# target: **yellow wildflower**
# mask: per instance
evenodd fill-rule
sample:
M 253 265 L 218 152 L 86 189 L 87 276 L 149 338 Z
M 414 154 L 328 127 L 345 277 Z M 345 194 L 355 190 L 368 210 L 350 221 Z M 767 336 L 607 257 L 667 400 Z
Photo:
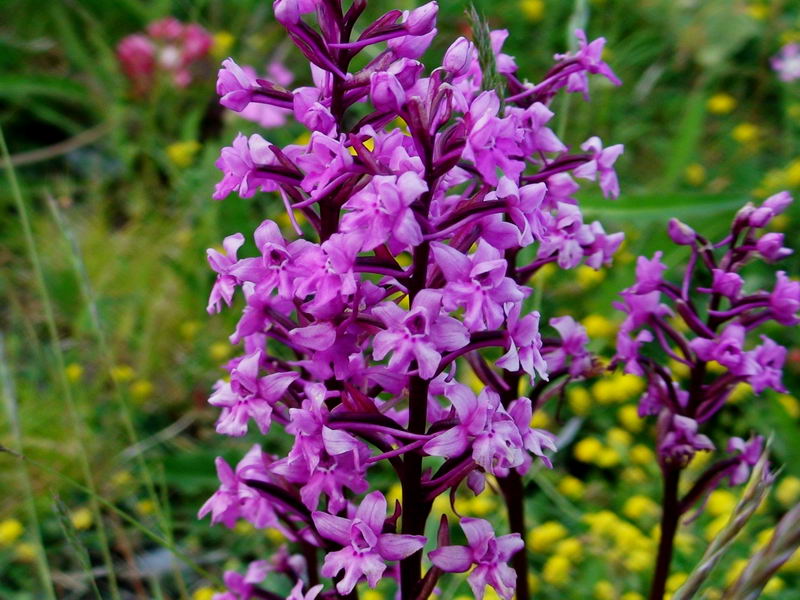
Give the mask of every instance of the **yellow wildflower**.
M 768 580 L 763 590 L 763 594 L 767 596 L 775 595 L 784 589 L 786 584 L 782 579 L 776 576 L 774 576 Z
M 712 541 L 725 527 L 729 520 L 729 515 L 723 515 L 718 517 L 717 517 L 710 523 L 706 527 L 704 531 L 704 536 L 707 541 Z
M 752 388 L 749 384 L 744 382 L 740 382 L 734 386 L 730 394 L 728 399 L 731 403 L 735 404 L 752 394 Z
M 9 518 L 0 522 L 0 546 L 11 546 L 24 532 L 24 526 L 20 521 L 14 518 Z
M 230 53 L 230 51 L 235 41 L 235 38 L 233 34 L 224 30 L 213 33 L 212 42 L 211 53 L 214 58 L 218 60 L 226 58 Z
M 605 405 L 615 402 L 619 397 L 619 390 L 616 389 L 612 380 L 610 377 L 605 377 L 600 379 L 593 384 L 591 389 L 593 398 L 599 403 Z
M 527 543 L 530 549 L 536 553 L 545 553 L 551 551 L 556 543 L 567 537 L 568 531 L 562 524 L 556 521 L 548 521 L 530 530 L 527 536 Z
M 199 331 L 202 325 L 197 321 L 187 321 L 180 324 L 179 328 L 179 332 L 181 336 L 187 341 L 193 339 Z
M 643 598 L 645 597 L 640 594 L 636 592 L 627 592 L 622 595 L 620 600 L 646 600 Z
M 112 485 L 118 487 L 122 487 L 126 486 L 132 482 L 133 478 L 132 474 L 128 471 L 119 471 L 113 475 L 111 479 Z
M 602 282 L 605 277 L 605 271 L 595 269 L 586 265 L 581 265 L 576 271 L 576 277 L 578 282 L 581 287 L 586 288 L 592 287 Z
M 555 549 L 555 553 L 565 557 L 574 563 L 580 562 L 583 557 L 583 544 L 578 538 L 567 538 L 557 542 Z
M 747 559 L 736 559 L 726 573 L 725 578 L 725 584 L 729 586 L 735 582 L 743 571 L 747 564 Z
M 144 500 L 138 501 L 135 505 L 136 512 L 142 515 L 150 515 L 156 513 L 156 506 L 154 502 L 148 498 Z
M 609 581 L 605 580 L 601 580 L 596 582 L 593 588 L 593 597 L 597 600 L 614 600 L 616 597 L 616 591 L 613 584 Z
M 706 170 L 700 163 L 693 163 L 686 166 L 684 173 L 684 177 L 689 184 L 695 186 L 699 186 L 705 182 L 706 178 Z
M 585 438 L 576 443 L 573 451 L 575 458 L 582 462 L 589 463 L 594 462 L 597 456 L 603 448 L 602 444 L 597 438 L 588 437 L 590 438 Z
M 135 374 L 134 370 L 131 366 L 123 364 L 119 364 L 114 366 L 110 369 L 111 377 L 119 383 L 124 383 L 130 381 L 134 378 Z
M 611 446 L 626 448 L 632 445 L 633 439 L 630 433 L 623 429 L 616 427 L 611 427 L 606 434 L 606 439 Z
M 536 574 L 529 572 L 528 575 L 528 584 L 530 592 L 535 594 L 539 592 L 541 587 L 541 583 L 538 576 Z
M 559 555 L 552 555 L 545 563 L 542 572 L 542 579 L 546 582 L 557 587 L 561 587 L 568 583 L 570 579 L 571 562 L 566 557 Z
M 209 348 L 209 355 L 213 361 L 220 362 L 226 360 L 230 355 L 232 350 L 232 346 L 228 343 L 224 342 L 214 342 Z
M 670 575 L 667 580 L 666 584 L 666 588 L 668 592 L 672 593 L 678 590 L 683 583 L 687 580 L 689 574 L 681 572 L 677 572 Z
M 585 490 L 585 486 L 583 482 L 574 476 L 566 475 L 561 480 L 558 485 L 558 490 L 565 496 L 573 500 L 577 500 L 583 496 Z
M 646 465 L 653 464 L 655 460 L 654 452 L 648 446 L 641 444 L 637 444 L 631 448 L 629 455 L 632 462 L 639 465 Z
M 130 389 L 131 395 L 136 399 L 142 400 L 150 396 L 153 392 L 154 387 L 151 381 L 143 379 L 139 379 L 132 383 Z
M 167 145 L 166 152 L 169 159 L 177 168 L 185 168 L 191 165 L 197 153 L 201 149 L 201 144 L 195 140 L 189 141 L 177 142 Z
M 738 500 L 736 495 L 729 491 L 724 489 L 716 489 L 709 495 L 706 507 L 708 513 L 712 516 L 717 517 L 725 515 L 727 517 L 733 512 Z
M 729 114 L 736 106 L 736 99 L 728 93 L 720 92 L 708 98 L 706 105 L 709 111 L 714 114 Z
M 611 468 L 617 465 L 621 462 L 621 457 L 618 451 L 612 448 L 607 447 L 603 447 L 597 455 L 595 461 L 596 464 L 602 468 Z
M 541 410 L 537 410 L 532 416 L 530 423 L 530 427 L 535 428 L 541 429 L 545 429 L 549 427 L 551 423 L 551 419 L 547 413 Z
M 623 562 L 624 567 L 630 571 L 637 572 L 643 572 L 652 568 L 654 557 L 653 553 L 649 551 L 640 549 L 636 549 L 629 552 Z
M 627 467 L 621 471 L 621 479 L 627 483 L 634 484 L 644 483 L 648 478 L 648 477 L 645 471 L 639 467 Z
M 496 511 L 497 507 L 497 502 L 492 496 L 487 493 L 484 493 L 469 500 L 467 504 L 468 508 L 467 512 L 471 515 L 479 516 L 484 516 Z
M 85 530 L 91 527 L 93 520 L 93 515 L 89 508 L 83 507 L 71 512 L 70 519 L 73 526 L 76 530 Z
M 14 550 L 15 558 L 22 562 L 33 562 L 37 554 L 37 548 L 34 544 L 27 542 L 21 542 L 15 546 Z
M 751 4 L 747 5 L 746 10 L 747 14 L 752 18 L 756 20 L 765 20 L 769 15 L 769 9 L 768 5 L 764 4 L 756 3 Z
M 543 17 L 545 9 L 545 5 L 544 0 L 521 0 L 520 5 L 520 9 L 526 19 L 535 22 L 540 21 Z
M 800 418 L 800 403 L 794 396 L 786 394 L 779 394 L 777 399 L 787 413 L 792 419 L 796 419 Z
M 669 359 L 668 364 L 669 369 L 677 378 L 684 379 L 688 378 L 690 371 L 689 367 L 683 363 L 680 362 L 673 359 Z
M 794 476 L 785 476 L 778 485 L 775 492 L 775 497 L 780 504 L 787 508 L 791 507 L 800 500 L 800 479 Z
M 732 130 L 731 135 L 733 139 L 741 144 L 750 144 L 756 142 L 760 134 L 758 126 L 752 123 L 745 122 L 738 125 Z
M 365 600 L 385 600 L 383 594 L 376 590 L 372 589 L 367 589 L 359 592 L 359 597 Z
M 581 322 L 590 338 L 610 338 L 616 334 L 617 326 L 614 322 L 602 315 L 598 314 L 589 314 Z
M 271 542 L 276 545 L 281 544 L 286 542 L 286 538 L 284 534 L 279 530 L 271 527 L 266 529 L 264 533 L 266 538 Z
M 623 507 L 622 512 L 626 517 L 635 520 L 657 516 L 660 512 L 660 505 L 650 498 L 643 495 L 634 495 L 626 500 Z
M 627 404 L 620 407 L 617 413 L 618 421 L 629 431 L 635 433 L 640 432 L 644 426 L 644 420 L 639 416 L 637 404 Z
M 797 550 L 782 566 L 779 570 L 783 572 L 794 573 L 800 573 L 800 550 Z
M 83 368 L 80 364 L 76 363 L 71 363 L 65 367 L 65 374 L 67 378 L 71 383 L 75 383 L 80 380 L 84 372 Z
M 571 410 L 578 416 L 584 416 L 589 413 L 591 406 L 591 397 L 588 391 L 583 386 L 572 386 L 567 391 L 567 400 Z

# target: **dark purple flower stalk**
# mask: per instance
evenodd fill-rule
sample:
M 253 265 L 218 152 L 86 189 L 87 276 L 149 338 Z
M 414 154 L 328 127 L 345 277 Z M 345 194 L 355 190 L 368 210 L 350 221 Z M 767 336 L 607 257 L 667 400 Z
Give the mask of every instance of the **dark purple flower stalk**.
M 661 262 L 662 252 L 656 252 L 652 259 L 638 257 L 635 284 L 621 293 L 623 300 L 615 306 L 627 315 L 618 333 L 616 362 L 624 365 L 626 372 L 645 376 L 649 386 L 640 403 L 640 415 L 657 415 L 657 448 L 664 484 L 660 547 L 650 595 L 651 600 L 662 599 L 672 555 L 672 544 L 682 516 L 726 478 L 731 486 L 745 482 L 761 452 L 763 437 L 755 436 L 749 442 L 732 437 L 726 447 L 728 455 L 712 464 L 682 499 L 678 492 L 682 471 L 697 452 L 715 450 L 713 442 L 699 430 L 718 414 L 737 385 L 749 384 L 757 395 L 769 388 L 785 392 L 781 379 L 787 349 L 761 334 L 757 343 L 753 334 L 762 324 L 772 321 L 789 327 L 800 322 L 800 282 L 788 280 L 784 271 L 777 271 L 773 290 L 752 290 L 739 272 L 744 265 L 755 260 L 774 262 L 791 254 L 780 234 L 762 232 L 772 218 L 786 209 L 793 199 L 785 191 L 766 199 L 759 208 L 749 203 L 736 214 L 728 235 L 718 243 L 712 243 L 675 218 L 669 222 L 668 234 L 674 243 L 688 247 L 690 252 L 681 283 L 673 283 L 663 278 L 667 267 Z M 659 351 L 690 370 L 684 385 L 659 356 Z M 675 328 L 673 318 L 682 320 L 685 327 Z
M 301 548 L 303 569 L 283 569 L 294 585 L 291 598 L 354 598 L 359 581 L 375 586 L 381 578 L 397 578 L 402 600 L 426 598 L 443 572 L 475 569 L 469 580 L 477 598 L 491 585 L 505 600 L 529 598 L 524 551 L 523 477 L 535 458 L 550 466 L 546 452 L 556 450 L 553 434 L 530 427 L 532 412 L 559 386 L 597 370 L 582 328 L 566 316 L 550 321 L 562 339 L 541 339 L 538 313 L 524 309 L 530 278 L 549 261 L 566 268 L 608 265 L 623 236 L 605 233 L 600 223 L 585 223 L 574 196 L 579 187 L 572 176 L 598 182 L 607 197 L 619 194 L 613 164 L 623 149 L 592 137 L 574 155 L 546 125 L 554 114 L 546 105 L 560 89 L 587 94 L 587 72 L 617 80 L 599 56 L 603 39 L 587 44 L 582 31 L 579 54 L 562 56 L 540 85 L 520 83 L 513 58 L 501 52 L 506 31 L 491 32 L 488 53 L 518 100 L 483 90 L 484 69 L 476 45 L 460 37 L 445 54 L 444 64 L 428 74 L 419 59 L 436 33 L 436 2 L 408 12 L 391 11 L 353 32 L 366 2 L 355 0 L 346 10 L 339 0 L 275 0 L 275 16 L 310 63 L 314 85 L 291 91 L 250 74 L 227 59 L 217 81 L 222 104 L 235 112 L 261 104 L 289 111 L 310 130 L 309 142 L 280 148 L 258 135 L 238 136 L 216 163 L 224 175 L 213 196 L 220 200 L 235 190 L 242 198 L 277 190 L 292 218 L 299 211 L 309 225 L 290 240 L 268 219 L 253 232 L 258 256 L 238 258 L 243 235 L 226 237 L 224 254 L 210 250 L 208 259 L 217 275 L 208 311 L 231 304 L 239 287 L 246 305 L 231 342 L 242 345 L 243 355 L 227 364 L 231 379 L 218 383 L 210 402 L 222 408 L 216 430 L 225 435 L 244 435 L 251 419 L 264 436 L 276 425 L 294 437 L 287 456 L 269 456 L 256 445 L 235 471 L 219 458 L 220 488 L 200 511 L 229 527 L 242 517 L 258 527 L 276 527 Z M 507 505 L 512 534 L 497 536 L 485 520 L 461 519 L 470 546 L 450 546 L 445 521 L 437 544 L 423 536 L 433 500 L 466 484 L 475 494 L 483 490 L 485 473 L 498 477 Z M 370 470 L 392 468 L 402 486 L 402 502 L 392 508 L 368 480 Z M 234 596 L 271 597 L 253 578 L 232 577 Z M 363 48 L 384 43 L 361 70 L 350 72 L 351 61 Z M 458 381 L 472 368 L 486 388 L 477 395 Z M 494 346 L 503 356 L 492 365 L 483 353 Z M 532 392 L 520 398 L 522 376 L 530 376 Z M 321 592 L 319 576 L 330 578 Z M 424 547 L 429 551 L 423 574 Z

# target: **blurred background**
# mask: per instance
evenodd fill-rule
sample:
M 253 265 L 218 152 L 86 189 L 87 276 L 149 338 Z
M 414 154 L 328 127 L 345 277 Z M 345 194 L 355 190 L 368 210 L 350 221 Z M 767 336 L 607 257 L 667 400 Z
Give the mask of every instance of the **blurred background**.
M 278 196 L 211 201 L 212 186 L 221 177 L 213 162 L 238 131 L 261 134 L 280 145 L 294 141 L 303 130 L 276 111 L 250 116 L 261 124 L 221 109 L 214 90 L 217 67 L 226 56 L 293 86 L 310 82 L 308 63 L 286 40 L 266 0 L 0 0 L 0 126 L 6 145 L 0 199 L 0 381 L 4 402 L 0 418 L 0 444 L 28 456 L 28 464 L 0 452 L 0 598 L 212 598 L 223 572 L 272 554 L 282 541 L 279 531 L 255 532 L 240 524 L 233 532 L 195 519 L 198 508 L 216 488 L 215 456 L 237 461 L 258 437 L 232 441 L 213 432 L 217 411 L 205 402 L 233 348 L 226 341 L 237 319 L 237 308 L 211 317 L 204 310 L 213 279 L 204 251 L 235 231 L 248 235 L 267 216 L 288 225 Z M 535 281 L 546 317 L 569 313 L 586 324 L 597 352 L 610 358 L 619 315 L 610 306 L 618 291 L 632 282 L 635 256 L 664 246 L 666 221 L 675 215 L 709 237 L 721 237 L 737 207 L 783 189 L 800 189 L 800 82 L 783 82 L 769 64 L 782 46 L 800 40 L 800 3 L 796 0 L 476 0 L 492 27 L 511 32 L 504 50 L 515 56 L 522 76 L 535 82 L 571 43 L 576 26 L 609 40 L 604 57 L 624 83 L 619 89 L 595 78 L 590 104 L 577 97 L 557 96 L 555 130 L 573 147 L 592 135 L 627 147 L 617 165 L 623 195 L 612 203 L 587 190 L 580 198 L 588 218 L 601 219 L 607 231 L 624 230 L 628 240 L 611 270 L 542 271 Z M 569 421 L 571 437 L 554 459 L 555 470 L 535 472 L 526 490 L 536 597 L 637 600 L 646 591 L 657 538 L 660 485 L 652 450 L 652 429 L 635 414 L 640 380 L 612 373 L 569 389 L 565 401 L 534 415 L 536 425 L 558 432 Z M 800 500 L 800 404 L 793 394 L 755 396 L 744 386 L 718 425 L 724 431 L 746 436 L 752 431 L 773 435 L 773 461 L 785 467 L 768 501 L 713 576 L 707 599 L 734 577 L 786 507 Z M 705 513 L 680 533 L 671 590 L 678 586 L 730 514 L 740 490 L 719 490 L 710 497 Z M 464 1 L 440 1 L 439 34 L 424 60 L 433 65 L 454 38 L 469 31 Z M 800 599 L 800 557 L 795 557 L 766 587 L 769 598 Z M 463 512 L 503 520 L 500 500 L 490 490 L 478 497 L 459 499 Z M 798 335 L 792 330 L 767 333 L 792 348 L 785 383 L 795 391 L 800 377 Z M 795 248 L 796 211 L 775 220 Z M 416 5 L 409 0 L 371 2 L 373 14 Z M 457 578 L 439 597 L 470 596 Z M 360 593 L 365 600 L 389 598 L 381 589 Z M 677 265 L 684 256 L 668 253 L 664 262 Z M 797 275 L 797 257 L 783 267 Z

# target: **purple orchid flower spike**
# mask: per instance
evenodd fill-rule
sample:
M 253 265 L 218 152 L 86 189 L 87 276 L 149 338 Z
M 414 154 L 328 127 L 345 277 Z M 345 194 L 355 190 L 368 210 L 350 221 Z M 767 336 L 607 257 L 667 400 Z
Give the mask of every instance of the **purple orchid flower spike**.
M 624 236 L 583 220 L 578 179 L 596 180 L 606 195 L 619 193 L 614 164 L 622 149 L 592 137 L 579 152 L 572 152 L 550 128 L 558 90 L 587 92 L 589 72 L 618 81 L 600 56 L 604 40 L 588 41 L 581 32 L 579 52 L 562 56 L 538 84 L 521 78 L 515 58 L 502 50 L 509 31 L 489 31 L 486 37 L 505 95 L 485 89 L 483 57 L 474 42 L 461 37 L 446 52 L 442 64 L 428 70 L 420 59 L 437 34 L 435 1 L 409 11 L 391 10 L 368 21 L 365 0 L 274 0 L 274 17 L 310 65 L 309 84 L 287 90 L 294 77 L 273 60 L 265 78 L 227 58 L 217 76 L 221 105 L 268 128 L 293 117 L 307 133 L 282 148 L 258 134 L 237 136 L 216 163 L 222 174 L 213 196 L 220 200 L 234 193 L 245 199 L 277 192 L 294 232 L 281 230 L 282 219 L 264 220 L 254 232 L 256 256 L 237 257 L 245 237 L 234 235 L 208 257 L 217 276 L 208 306 L 211 312 L 229 304 L 240 286 L 245 306 L 230 340 L 243 351 L 226 365 L 231 378 L 217 382 L 209 403 L 220 408 L 217 432 L 242 437 L 253 420 L 262 436 L 279 426 L 292 437 L 291 449 L 273 458 L 254 451 L 235 471 L 218 460 L 220 487 L 200 512 L 231 527 L 240 517 L 259 525 L 279 523 L 293 543 L 302 544 L 307 569 L 275 569 L 291 577 L 293 600 L 349 596 L 362 578 L 374 587 L 381 578 L 397 579 L 400 600 L 413 600 L 436 590 L 439 569 L 423 574 L 421 548 L 435 498 L 466 485 L 476 491 L 492 473 L 509 507 L 513 535 L 496 537 L 483 531 L 485 522 L 462 520 L 474 549 L 472 583 L 478 597 L 488 583 L 508 598 L 514 586 L 518 600 L 529 600 L 526 556 L 514 553 L 525 531 L 522 478 L 536 458 L 549 466 L 556 437 L 530 426 L 531 413 L 571 380 L 583 378 L 597 365 L 582 329 L 572 319 L 553 320 L 561 339 L 541 339 L 539 313 L 526 307 L 530 280 L 542 267 L 607 267 Z M 625 331 L 630 334 L 663 313 L 661 286 L 645 301 L 632 292 L 627 302 L 635 308 Z M 385 519 L 386 502 L 375 486 L 375 469 L 392 469 L 404 498 L 392 517 Z M 758 354 L 748 354 L 758 386 L 774 380 L 777 357 L 766 342 Z M 763 239 L 758 251 L 770 256 L 785 254 L 778 238 Z M 777 197 L 751 218 L 767 219 L 785 208 Z M 468 369 L 485 387 L 477 396 L 461 384 Z M 271 591 L 243 588 L 230 594 L 275 596 Z M 767 310 L 791 310 L 776 299 Z M 314 555 L 327 552 L 321 573 Z M 531 378 L 529 397 L 518 397 Z M 631 365 L 639 346 L 629 349 Z
M 476 600 L 482 600 L 487 586 L 492 586 L 503 599 L 510 600 L 514 593 L 516 574 L 507 564 L 513 555 L 524 547 L 524 543 L 518 533 L 496 537 L 492 526 L 487 520 L 464 517 L 460 523 L 468 542 L 468 546 L 444 546 L 430 552 L 429 556 L 434 565 L 446 572 L 465 572 L 474 566 L 467 579 Z
M 386 518 L 386 500 L 380 492 L 372 492 L 364 498 L 355 513 L 354 518 L 349 519 L 318 511 L 312 514 L 314 524 L 322 536 L 344 546 L 341 550 L 330 552 L 326 555 L 322 571 L 323 575 L 332 577 L 344 570 L 344 575 L 335 588 L 342 594 L 349 594 L 361 578 L 365 577 L 371 588 L 376 586 L 386 568 L 386 562 L 400 560 L 421 549 L 426 542 L 425 536 L 383 533 L 384 522 Z
M 789 280 L 783 271 L 778 271 L 774 290 L 750 290 L 741 268 L 751 260 L 778 261 L 791 254 L 781 235 L 760 231 L 791 204 L 792 198 L 784 191 L 765 200 L 760 207 L 748 202 L 733 218 L 728 235 L 718 242 L 710 241 L 685 224 L 672 219 L 667 230 L 672 241 L 690 252 L 679 283 L 669 282 L 660 250 L 652 259 L 638 258 L 635 285 L 622 292 L 623 302 L 615 305 L 627 314 L 617 337 L 616 363 L 625 364 L 625 371 L 648 378 L 648 388 L 639 405 L 639 415 L 658 415 L 658 449 L 664 483 L 664 509 L 661 526 L 666 538 L 660 543 L 650 597 L 661 597 L 666 587 L 674 540 L 681 516 L 727 476 L 730 486 L 744 482 L 761 453 L 761 439 L 757 436 L 745 444 L 739 437 L 730 439 L 727 450 L 735 455 L 710 464 L 689 491 L 681 497 L 680 484 L 683 470 L 697 451 L 714 451 L 713 442 L 699 431 L 723 409 L 738 384 L 749 384 L 756 395 L 769 388 L 783 392 L 782 373 L 787 354 L 786 348 L 762 334 L 760 345 L 753 346 L 754 330 L 770 320 L 782 325 L 795 325 L 800 304 L 800 283 Z M 664 357 L 689 370 L 685 390 Z

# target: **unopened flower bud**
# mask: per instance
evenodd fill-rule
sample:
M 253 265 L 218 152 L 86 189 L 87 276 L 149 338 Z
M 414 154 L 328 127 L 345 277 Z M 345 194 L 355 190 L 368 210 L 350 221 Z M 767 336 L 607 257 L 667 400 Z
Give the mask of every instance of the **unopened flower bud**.
M 443 64 L 444 68 L 455 77 L 463 75 L 468 71 L 472 63 L 473 53 L 473 44 L 464 37 L 459 37 L 448 49 L 444 55 Z
M 762 206 L 771 210 L 775 215 L 780 214 L 793 202 L 793 197 L 786 191 L 782 191 L 769 197 L 763 202 Z
M 388 72 L 384 71 L 375 73 L 371 77 L 370 96 L 374 106 L 381 111 L 388 111 L 399 112 L 406 99 L 404 89 L 396 77 Z
M 435 27 L 438 10 L 438 3 L 433 1 L 409 12 L 404 24 L 406 29 L 410 35 L 418 36 L 427 34 Z
M 417 82 L 425 66 L 419 61 L 407 58 L 401 58 L 392 63 L 387 70 L 390 73 L 395 76 L 404 89 L 409 89 Z
M 767 233 L 758 240 L 756 246 L 757 251 L 766 259 L 770 261 L 775 261 L 780 260 L 792 254 L 792 250 L 783 246 L 784 236 L 782 233 Z
M 727 272 L 721 269 L 713 269 L 712 273 L 713 277 L 712 287 L 711 288 L 712 292 L 720 294 L 734 301 L 738 297 L 744 282 L 739 274 L 731 272 Z
M 736 214 L 733 221 L 733 229 L 738 230 L 749 225 L 750 218 L 756 209 L 752 202 L 747 202 Z
M 668 224 L 668 234 L 673 242 L 680 245 L 691 245 L 696 240 L 696 233 L 692 228 L 677 219 L 671 218 Z
M 298 23 L 302 15 L 312 12 L 315 10 L 319 0 L 275 0 L 273 4 L 273 9 L 276 20 L 283 25 L 293 25 Z

